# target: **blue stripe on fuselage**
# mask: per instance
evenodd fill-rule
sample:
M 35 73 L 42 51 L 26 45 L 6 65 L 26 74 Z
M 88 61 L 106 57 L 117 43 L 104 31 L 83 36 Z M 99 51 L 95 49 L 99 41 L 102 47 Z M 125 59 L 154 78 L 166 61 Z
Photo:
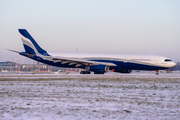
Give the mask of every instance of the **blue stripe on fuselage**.
M 138 70 L 156 70 L 169 69 L 165 67 L 160 67 L 156 66 L 146 65 L 135 63 L 131 63 L 129 62 L 125 63 L 122 61 L 105 60 L 104 60 L 90 60 L 92 61 L 112 63 L 116 64 L 118 66 L 110 66 L 110 70 L 115 69 L 123 69 Z M 54 61 L 45 60 L 40 57 L 36 56 L 32 57 L 34 58 L 30 58 L 32 59 L 46 64 L 59 67 L 75 68 L 84 68 L 82 69 L 86 68 L 83 66 L 75 67 L 76 65 L 77 64 L 71 65 L 69 65 L 69 63 L 64 64 L 60 64 L 63 62 L 60 62 L 54 63 Z
M 169 68 L 156 66 L 151 65 L 139 64 L 141 63 L 137 64 L 139 63 L 133 63 L 129 62 L 125 63 L 123 61 L 119 61 L 107 60 L 90 60 L 92 61 L 105 62 L 109 63 L 107 62 L 112 63 L 113 63 L 117 65 L 118 66 L 112 66 L 111 65 L 110 70 L 120 68 L 124 69 L 137 70 L 158 70 L 167 69 Z

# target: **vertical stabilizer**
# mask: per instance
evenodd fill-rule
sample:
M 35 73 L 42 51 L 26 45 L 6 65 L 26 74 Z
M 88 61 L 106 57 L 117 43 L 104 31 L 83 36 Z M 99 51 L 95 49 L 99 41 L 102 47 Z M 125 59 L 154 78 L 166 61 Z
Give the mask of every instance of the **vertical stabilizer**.
M 40 47 L 28 32 L 26 29 L 19 29 L 19 33 L 20 33 L 24 48 L 27 53 L 32 54 L 38 55 L 39 54 L 44 55 L 48 55 L 48 53 Z

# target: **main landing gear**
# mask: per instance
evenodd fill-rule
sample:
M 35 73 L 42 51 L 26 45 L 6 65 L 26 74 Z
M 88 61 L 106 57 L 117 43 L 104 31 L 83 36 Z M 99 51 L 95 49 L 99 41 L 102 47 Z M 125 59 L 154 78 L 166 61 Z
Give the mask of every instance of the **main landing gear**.
M 89 71 L 81 71 L 80 74 L 91 74 L 91 72 Z
M 86 66 L 84 71 L 81 71 L 80 74 L 91 74 L 90 69 L 90 67 L 88 66 Z M 102 71 L 98 71 L 94 72 L 94 74 L 104 74 L 104 72 Z
M 94 72 L 94 74 L 104 74 L 104 72 Z
M 161 71 L 157 70 L 155 74 L 155 75 L 159 75 L 159 72 Z
M 91 74 L 90 69 L 89 71 L 90 67 L 88 66 L 86 66 L 84 71 L 81 71 L 80 74 Z
M 91 72 L 89 71 L 81 71 L 80 74 L 91 74 Z M 104 72 L 94 72 L 94 74 L 104 74 Z

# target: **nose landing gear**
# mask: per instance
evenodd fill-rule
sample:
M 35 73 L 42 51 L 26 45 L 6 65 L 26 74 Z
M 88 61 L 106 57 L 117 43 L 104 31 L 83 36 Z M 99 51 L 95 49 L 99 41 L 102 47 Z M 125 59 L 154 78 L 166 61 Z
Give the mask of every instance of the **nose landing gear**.
M 155 74 L 155 75 L 159 75 L 159 72 L 161 71 L 157 70 Z

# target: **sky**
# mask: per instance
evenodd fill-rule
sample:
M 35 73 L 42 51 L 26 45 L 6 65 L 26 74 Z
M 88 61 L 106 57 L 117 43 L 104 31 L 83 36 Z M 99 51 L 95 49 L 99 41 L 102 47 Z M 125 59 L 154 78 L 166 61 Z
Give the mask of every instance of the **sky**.
M 7 61 L 15 61 L 24 62 L 28 59 L 17 54 L 8 51 L 5 49 L 11 49 L 23 52 L 24 50 L 18 31 L 18 29 L 27 29 L 28 31 L 42 48 L 49 52 L 75 52 L 78 47 L 78 53 L 100 53 L 133 54 L 146 54 L 159 55 L 171 58 L 175 62 L 180 62 L 180 0 L 0 0 L 0 62 Z

